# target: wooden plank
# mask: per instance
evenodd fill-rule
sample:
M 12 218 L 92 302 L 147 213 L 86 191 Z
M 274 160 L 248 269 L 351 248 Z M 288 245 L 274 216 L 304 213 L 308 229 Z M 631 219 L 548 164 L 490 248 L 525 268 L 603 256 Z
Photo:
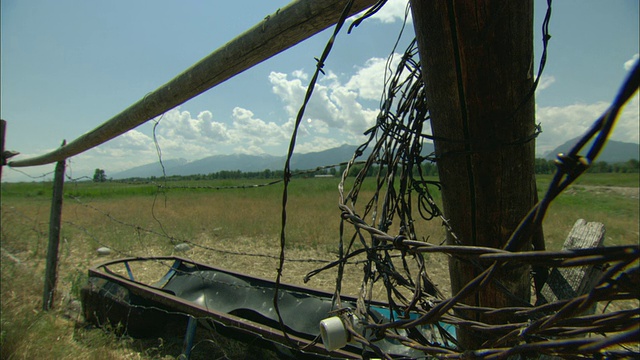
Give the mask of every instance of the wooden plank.
M 73 156 L 99 145 L 132 129 L 204 92 L 255 65 L 312 36 L 337 22 L 347 2 L 346 0 L 297 0 L 269 15 L 261 22 L 204 58 L 167 83 L 144 97 L 120 113 L 89 132 L 79 137 L 63 147 L 41 156 L 10 162 L 9 166 L 16 167 L 36 166 L 56 162 Z M 355 0 L 350 13 L 355 14 L 375 4 L 378 0 Z
M 561 300 L 571 299 L 585 294 L 592 289 L 599 277 L 601 271 L 593 266 L 578 266 L 580 267 L 560 268 L 556 268 L 551 271 L 545 284 L 541 290 L 537 300 L 536 305 L 540 305 Z M 583 219 L 577 220 L 564 243 L 563 250 L 591 248 L 603 247 L 605 235 L 605 229 L 604 224 L 596 222 L 588 222 Z M 589 310 L 592 315 L 595 311 L 595 307 Z
M 65 160 L 57 162 L 54 174 L 53 192 L 49 228 L 49 240 L 47 254 L 43 299 L 43 310 L 47 311 L 53 307 L 54 303 L 54 298 L 57 280 L 58 261 L 59 245 L 61 229 L 61 225 L 63 198 L 63 191 L 65 167 Z
M 442 184 L 443 212 L 462 245 L 503 248 L 520 221 L 535 204 L 537 195 L 534 172 L 535 147 L 531 137 L 535 132 L 534 101 L 528 97 L 533 84 L 532 64 L 533 58 L 533 4 L 532 0 L 514 1 L 493 0 L 471 1 L 432 1 L 412 0 L 411 5 L 425 83 L 440 179 Z M 495 277 L 504 287 L 490 283 L 475 295 L 463 300 L 467 305 L 496 308 L 519 306 L 530 301 L 530 270 L 528 266 L 513 266 L 499 270 Z M 452 258 L 449 265 L 453 293 L 459 293 L 480 271 L 467 261 Z M 458 339 L 466 349 L 477 349 L 490 335 L 460 328 Z M 459 312 L 462 317 L 492 324 L 510 322 L 508 318 L 494 315 L 488 316 Z M 530 249 L 530 239 L 526 239 L 516 251 Z M 504 291 L 505 287 L 520 300 L 515 300 Z M 452 244 L 457 242 L 450 233 L 447 240 Z

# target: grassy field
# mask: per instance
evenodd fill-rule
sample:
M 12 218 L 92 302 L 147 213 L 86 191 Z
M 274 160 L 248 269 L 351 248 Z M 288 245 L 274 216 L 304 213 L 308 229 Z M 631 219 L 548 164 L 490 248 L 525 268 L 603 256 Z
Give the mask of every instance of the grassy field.
M 159 193 L 155 185 L 135 185 L 119 183 L 67 183 L 65 192 L 58 286 L 55 309 L 47 313 L 41 311 L 44 264 L 46 255 L 51 183 L 2 184 L 1 339 L 1 359 L 55 358 L 60 359 L 142 359 L 175 358 L 181 351 L 181 338 L 140 340 L 116 337 L 110 333 L 87 326 L 78 312 L 79 291 L 86 280 L 87 267 L 107 259 L 128 256 L 172 255 L 175 243 L 190 242 L 193 248 L 181 256 L 263 277 L 275 278 L 281 219 L 282 185 L 236 189 L 212 189 L 218 187 L 259 184 L 261 180 L 237 181 L 173 182 L 167 186 L 206 186 L 201 189 L 165 189 Z M 638 174 L 587 174 L 553 203 L 544 222 L 545 238 L 549 249 L 559 249 L 576 219 L 603 222 L 607 230 L 606 245 L 638 244 L 639 226 Z M 339 222 L 337 178 L 297 178 L 291 183 L 287 211 L 287 258 L 299 260 L 318 259 L 335 259 Z M 284 281 L 300 284 L 304 275 L 318 266 L 314 262 L 289 262 L 285 265 Z M 439 221 L 417 223 L 420 235 L 432 243 L 440 243 L 445 234 Z M 433 270 L 430 274 L 445 293 L 448 288 L 448 273 L 446 261 L 433 254 Z M 345 293 L 356 293 L 361 279 L 361 269 L 355 265 L 345 279 Z M 310 281 L 309 286 L 331 290 L 335 285 L 335 273 L 323 273 Z M 98 256 L 96 248 L 107 245 L 114 252 L 106 258 Z M 204 343 L 194 354 L 194 358 L 211 358 Z M 538 178 L 538 186 L 541 196 L 550 180 L 549 175 Z M 358 202 L 364 204 L 374 190 L 364 187 Z M 257 253 L 273 257 L 256 257 Z M 246 255 L 231 256 L 228 252 Z

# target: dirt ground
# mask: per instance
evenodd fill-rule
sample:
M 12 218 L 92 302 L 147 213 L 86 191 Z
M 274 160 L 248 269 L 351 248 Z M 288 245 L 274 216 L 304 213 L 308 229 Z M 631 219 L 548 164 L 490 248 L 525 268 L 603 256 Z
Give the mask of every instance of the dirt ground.
M 580 189 L 597 194 L 615 194 L 619 195 L 633 199 L 639 199 L 640 188 L 636 187 L 627 187 L 605 186 L 577 185 L 564 192 L 567 193 L 575 193 Z
M 176 253 L 175 255 L 223 268 L 267 279 L 275 279 L 279 261 L 279 246 L 273 246 L 274 241 L 259 241 L 255 239 L 242 238 L 233 240 L 229 247 L 236 254 L 260 254 L 261 256 L 250 255 L 240 256 L 231 255 L 227 253 L 207 251 L 203 252 L 196 248 L 183 253 Z M 326 291 L 332 292 L 336 289 L 337 271 L 336 267 L 324 271 L 310 278 L 308 282 L 304 283 L 305 275 L 314 270 L 326 265 L 326 261 L 333 261 L 338 258 L 335 252 L 327 249 L 321 248 L 317 249 L 289 249 L 285 251 L 286 261 L 283 270 L 283 282 L 310 287 Z M 427 271 L 430 278 L 435 281 L 438 288 L 445 296 L 450 296 L 448 261 L 446 256 L 439 254 L 429 254 L 426 261 L 429 267 Z M 360 286 L 364 273 L 362 261 L 365 257 L 361 256 L 354 259 L 346 266 L 342 282 L 342 294 L 356 296 L 360 291 Z M 385 290 L 381 287 L 374 289 L 374 298 L 385 301 Z M 397 267 L 401 264 L 398 259 Z M 220 240 L 216 240 L 220 246 Z M 324 262 L 315 261 L 320 260 Z

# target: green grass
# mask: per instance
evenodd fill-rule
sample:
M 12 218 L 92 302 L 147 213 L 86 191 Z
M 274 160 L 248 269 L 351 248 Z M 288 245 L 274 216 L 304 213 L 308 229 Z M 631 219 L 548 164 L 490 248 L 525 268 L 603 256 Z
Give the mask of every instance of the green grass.
M 175 344 L 162 343 L 155 339 L 146 341 L 118 338 L 101 330 L 87 329 L 78 317 L 66 317 L 68 300 L 77 299 L 89 266 L 103 260 L 96 255 L 95 248 L 108 246 L 117 251 L 114 256 L 171 255 L 175 242 L 188 241 L 216 249 L 233 250 L 238 243 L 243 245 L 242 251 L 278 253 L 283 183 L 267 187 L 222 190 L 206 189 L 195 190 L 171 188 L 160 191 L 154 185 L 135 185 L 109 182 L 103 183 L 66 183 L 60 251 L 60 274 L 58 282 L 58 307 L 49 313 L 41 312 L 42 280 L 47 243 L 51 183 L 2 183 L 2 271 L 1 310 L 2 332 L 0 338 L 3 359 L 41 358 L 94 359 L 155 359 L 175 357 L 180 348 L 180 339 L 174 340 Z M 638 187 L 638 174 L 587 174 L 552 203 L 544 223 L 545 236 L 549 249 L 559 249 L 576 219 L 603 222 L 608 230 L 605 245 L 638 244 L 639 199 L 612 192 L 595 191 L 592 186 Z M 290 184 L 287 211 L 287 251 L 302 253 L 307 258 L 331 257 L 337 246 L 339 219 L 337 178 L 295 178 Z M 237 262 L 248 271 L 262 268 L 269 277 L 275 273 L 274 264 L 258 265 L 255 258 L 219 256 L 204 248 L 196 248 L 187 256 L 222 266 Z M 217 187 L 262 184 L 267 180 L 219 180 L 211 181 L 169 182 L 168 186 L 196 186 Z M 445 234 L 439 220 L 429 222 L 417 221 L 420 233 L 430 237 L 430 243 L 439 243 Z M 362 210 L 374 190 L 373 179 L 368 179 L 362 189 L 358 203 L 358 212 Z M 551 176 L 538 176 L 538 191 L 542 195 L 551 180 Z M 20 259 L 20 264 L 13 261 L 6 253 Z M 434 190 L 436 201 L 441 202 L 439 192 Z M 356 276 L 354 282 L 362 280 Z
M 576 180 L 575 185 L 609 186 L 630 187 L 638 187 L 640 183 L 640 173 L 621 174 L 613 173 L 587 173 Z
M 576 220 L 581 218 L 590 221 L 602 222 L 606 229 L 605 246 L 619 245 L 638 244 L 639 235 L 638 231 L 639 217 L 639 202 L 636 191 L 635 197 L 630 197 L 615 191 L 605 191 L 596 187 L 606 186 L 638 189 L 638 174 L 595 174 L 587 173 L 580 177 L 573 185 L 554 200 L 548 211 L 543 224 L 545 235 L 545 240 L 549 249 L 561 249 L 566 236 Z M 540 197 L 544 196 L 553 175 L 537 175 L 537 184 Z
M 578 178 L 573 184 L 575 185 L 596 186 L 607 186 L 630 187 L 638 187 L 640 184 L 640 173 L 585 173 Z M 541 188 L 546 189 L 554 175 L 536 175 L 537 182 L 539 191 Z

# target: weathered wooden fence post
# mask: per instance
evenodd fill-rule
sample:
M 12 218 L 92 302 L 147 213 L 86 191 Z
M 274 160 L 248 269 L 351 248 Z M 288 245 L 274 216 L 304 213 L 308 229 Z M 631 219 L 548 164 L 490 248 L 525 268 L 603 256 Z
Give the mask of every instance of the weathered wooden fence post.
M 536 305 L 540 305 L 557 301 L 576 298 L 590 291 L 594 286 L 599 277 L 601 270 L 592 265 L 564 268 L 555 268 L 550 272 L 548 280 L 542 288 L 538 296 Z M 603 246 L 606 231 L 604 224 L 597 222 L 588 222 L 583 219 L 577 220 L 565 241 L 562 250 L 598 248 Z M 592 313 L 596 310 L 594 306 L 589 312 Z
M 5 165 L 6 165 L 5 152 L 5 141 L 6 121 L 1 119 L 0 120 L 0 155 L 1 157 L 0 162 L 1 160 L 0 169 L 0 182 L 2 178 L 2 170 Z
M 433 1 L 411 0 L 412 11 L 429 108 L 439 175 L 442 183 L 443 211 L 462 245 L 502 248 L 515 228 L 536 202 L 536 188 L 534 172 L 534 137 L 535 132 L 534 99 L 530 97 L 533 84 L 533 0 L 512 1 L 496 0 L 470 1 Z M 523 266 L 512 266 L 508 269 L 503 269 L 494 277 L 500 284 L 490 283 L 479 292 L 461 301 L 472 306 L 496 308 L 519 306 L 530 301 L 530 269 Z M 482 271 L 467 261 L 453 257 L 450 262 L 450 274 L 453 294 L 457 293 Z M 458 338 L 465 349 L 478 349 L 489 335 L 462 328 L 458 330 Z M 468 312 L 459 314 L 469 320 L 498 324 L 512 320 Z M 518 250 L 527 249 L 531 239 L 526 239 L 525 246 Z M 448 235 L 449 243 L 455 243 L 454 236 Z
M 43 301 L 43 310 L 47 311 L 54 306 L 54 297 L 57 279 L 58 259 L 58 254 L 60 237 L 63 197 L 63 191 L 65 167 L 66 160 L 57 162 L 54 174 L 53 190 L 49 229 L 49 240 L 47 252 L 47 257 L 45 275 Z M 64 140 L 62 146 L 66 144 Z

